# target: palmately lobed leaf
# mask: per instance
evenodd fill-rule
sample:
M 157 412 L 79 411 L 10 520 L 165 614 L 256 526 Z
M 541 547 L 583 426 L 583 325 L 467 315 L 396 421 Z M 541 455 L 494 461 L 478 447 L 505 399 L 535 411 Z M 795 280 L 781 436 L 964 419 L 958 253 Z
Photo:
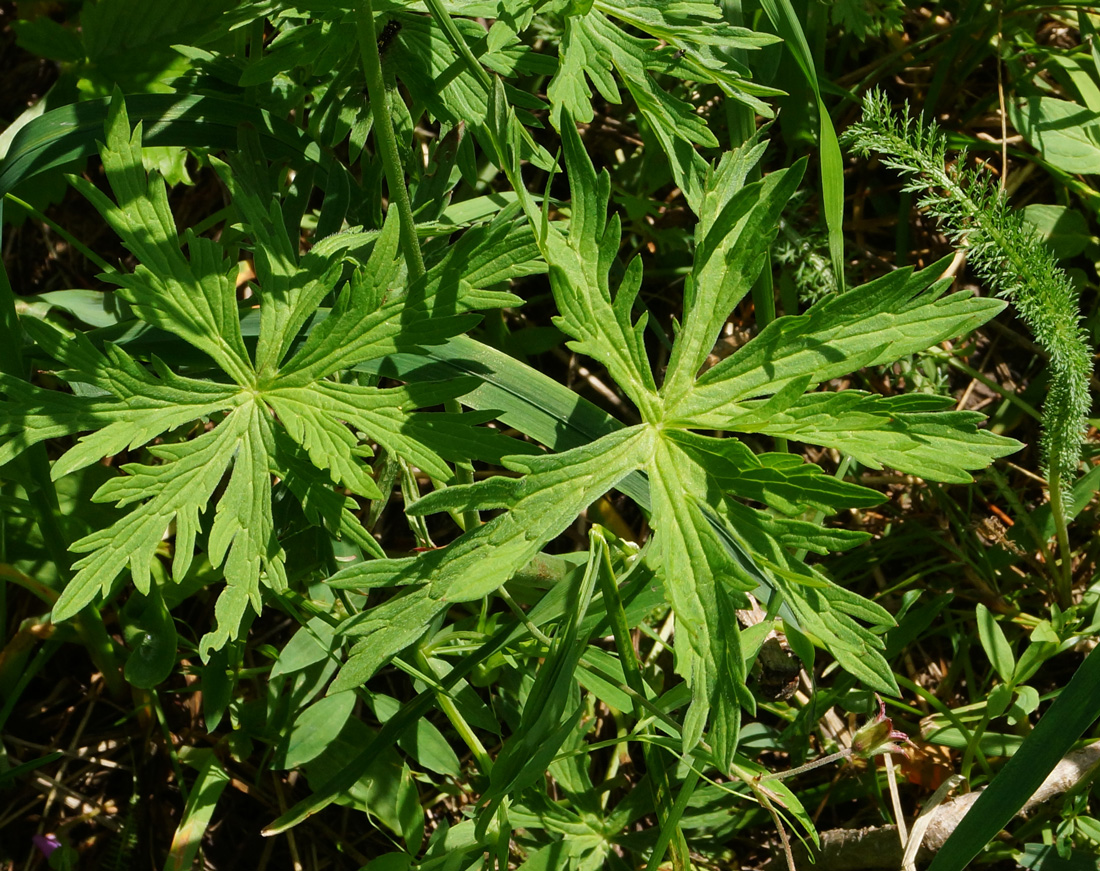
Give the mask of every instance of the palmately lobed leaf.
M 147 446 L 150 461 L 127 464 L 93 496 L 130 509 L 120 520 L 77 541 L 75 572 L 53 614 L 64 620 L 110 589 L 127 569 L 142 592 L 149 590 L 152 561 L 174 529 L 173 579 L 185 577 L 200 543 L 227 580 L 215 607 L 217 626 L 199 642 L 202 656 L 236 637 L 251 612 L 260 613 L 262 586 L 281 592 L 288 585 L 272 509 L 273 486 L 299 500 L 305 517 L 380 558 L 382 549 L 356 518 L 348 491 L 368 499 L 382 496 L 362 458 L 376 443 L 441 482 L 453 478 L 446 459 L 498 461 L 538 449 L 483 426 L 492 413 L 430 414 L 415 411 L 452 400 L 478 383 L 470 378 L 384 389 L 328 378 L 342 369 L 397 350 L 413 351 L 461 333 L 478 321 L 473 309 L 518 304 L 521 299 L 499 288 L 505 281 L 542 271 L 533 241 L 515 220 L 517 207 L 502 209 L 488 225 L 467 230 L 408 288 L 399 287 L 397 220 L 388 221 L 326 318 L 315 318 L 306 337 L 298 336 L 319 301 L 334 289 L 343 270 L 338 249 L 302 258 L 288 232 L 257 137 L 244 130 L 233 165 L 217 164 L 238 203 L 240 225 L 255 249 L 257 281 L 249 290 L 258 312 L 257 373 L 245 347 L 235 286 L 236 264 L 214 240 L 188 234 L 181 249 L 163 183 L 143 170 L 140 124 L 132 132 L 120 97 L 110 110 L 103 159 L 117 202 L 87 184 L 76 182 L 141 261 L 130 275 L 113 275 L 138 317 L 183 339 L 224 372 L 205 380 L 181 375 L 154 356 L 145 364 L 108 342 L 102 349 L 37 319 L 27 325 L 41 351 L 61 364 L 57 374 L 75 386 L 73 395 L 3 378 L 10 423 L 0 424 L 0 458 L 10 458 L 45 438 L 85 434 L 53 467 L 56 477 L 120 451 Z M 508 520 L 493 540 L 505 551 L 532 547 Z M 187 441 L 159 441 L 165 432 L 191 424 L 199 434 Z M 432 588 L 433 607 L 457 579 L 449 575 Z
M 107 590 L 120 572 L 129 566 L 136 586 L 144 593 L 150 588 L 149 566 L 155 550 L 173 520 L 177 518 L 177 569 L 184 569 L 193 554 L 199 513 L 204 510 L 238 449 L 247 437 L 250 416 L 247 410 L 238 409 L 217 427 L 190 441 L 157 447 L 156 452 L 165 462 L 159 465 L 129 464 L 122 469 L 126 473 L 105 483 L 92 498 L 97 501 L 139 505 L 109 527 L 86 536 L 72 545 L 73 552 L 90 554 L 73 565 L 78 570 L 63 592 L 54 610 L 54 620 L 61 621 L 74 615 L 97 595 Z

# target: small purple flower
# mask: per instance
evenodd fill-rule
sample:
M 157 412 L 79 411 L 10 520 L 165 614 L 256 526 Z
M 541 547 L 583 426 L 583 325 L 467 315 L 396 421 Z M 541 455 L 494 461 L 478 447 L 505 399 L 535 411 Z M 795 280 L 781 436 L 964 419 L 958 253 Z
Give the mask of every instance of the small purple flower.
M 884 701 L 876 694 L 879 705 L 879 711 L 875 719 L 857 731 L 854 736 L 851 747 L 852 755 L 865 759 L 888 752 L 907 754 L 909 748 L 903 745 L 912 744 L 904 732 L 894 729 L 891 718 L 886 716 Z
M 48 859 L 55 850 L 61 847 L 61 843 L 54 834 L 48 834 L 44 835 L 36 834 L 31 837 L 34 844 L 47 859 Z

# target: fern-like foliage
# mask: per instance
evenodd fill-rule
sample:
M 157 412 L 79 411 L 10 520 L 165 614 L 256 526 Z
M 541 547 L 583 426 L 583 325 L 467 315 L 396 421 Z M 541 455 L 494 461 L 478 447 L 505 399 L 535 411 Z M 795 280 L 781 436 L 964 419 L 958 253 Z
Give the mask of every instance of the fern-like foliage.
M 944 135 L 936 127 L 914 120 L 907 111 L 895 116 L 885 94 L 873 90 L 864 99 L 862 121 L 849 129 L 843 139 L 861 156 L 876 153 L 885 164 L 906 176 L 905 190 L 919 194 L 919 205 L 936 218 L 951 241 L 967 247 L 969 261 L 978 276 L 1002 297 L 1009 299 L 1050 359 L 1049 390 L 1042 417 L 1042 451 L 1044 468 L 1053 491 L 1067 488 L 1076 474 L 1090 401 L 1089 386 L 1092 353 L 1081 325 L 1077 291 L 1020 212 L 1014 210 L 987 175 L 966 167 L 965 153 L 951 163 Z

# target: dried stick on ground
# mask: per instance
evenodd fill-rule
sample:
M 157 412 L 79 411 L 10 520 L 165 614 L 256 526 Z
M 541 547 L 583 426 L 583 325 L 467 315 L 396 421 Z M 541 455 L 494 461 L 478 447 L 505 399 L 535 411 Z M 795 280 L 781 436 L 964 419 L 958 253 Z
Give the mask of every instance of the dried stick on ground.
M 799 850 L 798 867 L 807 871 L 870 871 L 874 869 L 899 869 L 902 859 L 902 852 L 896 826 L 883 826 L 860 829 L 836 829 L 821 833 L 822 850 L 816 857 L 816 863 L 811 863 L 804 850 Z M 1021 810 L 1020 815 L 1025 816 L 1041 805 L 1063 794 L 1082 780 L 1100 761 L 1100 740 L 1065 755 Z M 931 812 L 931 819 L 917 860 L 925 862 L 941 848 L 980 794 L 979 790 L 945 802 Z

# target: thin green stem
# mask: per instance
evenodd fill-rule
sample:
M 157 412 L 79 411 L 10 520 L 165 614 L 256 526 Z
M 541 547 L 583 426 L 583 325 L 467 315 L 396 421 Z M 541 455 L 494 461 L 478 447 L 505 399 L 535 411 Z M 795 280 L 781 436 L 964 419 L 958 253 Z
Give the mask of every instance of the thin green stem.
M 679 821 L 683 814 L 700 778 L 700 774 L 693 766 L 689 771 L 682 784 L 676 800 L 672 807 L 668 818 L 661 827 L 658 838 L 646 867 L 646 871 L 656 871 L 660 864 L 666 849 L 674 836 L 678 835 L 682 836 L 682 831 L 679 825 Z M 693 867 L 689 858 L 686 864 L 680 866 L 674 854 L 673 864 L 677 871 L 682 867 L 686 871 Z
M 374 18 L 372 0 L 365 0 L 356 10 L 356 19 L 361 55 L 372 113 L 375 138 L 383 163 L 391 203 L 397 207 L 400 224 L 400 243 L 411 281 L 419 280 L 426 272 L 404 176 L 404 169 L 399 155 L 388 103 L 388 94 L 383 77 Z
M 795 768 L 777 772 L 773 772 L 756 778 L 757 783 L 762 783 L 773 780 L 783 780 L 849 757 L 853 754 L 850 748 L 844 749 L 806 763 Z
M 526 613 L 515 601 L 505 588 L 501 587 L 496 593 L 536 640 L 548 648 L 553 644 L 553 640 L 529 619 Z
M 492 79 L 475 57 L 440 0 L 425 0 L 426 5 L 447 39 L 462 59 L 469 70 L 488 90 L 492 90 Z
M 981 741 L 992 719 L 990 709 L 987 704 L 975 729 L 969 734 L 966 747 L 959 768 L 960 775 L 969 783 L 976 755 L 979 751 Z
M 1072 606 L 1072 553 L 1068 537 L 1068 530 L 1064 502 L 1065 490 L 1063 486 L 1061 471 L 1056 467 L 1052 466 L 1048 483 L 1052 519 L 1055 525 L 1055 529 L 1061 563 L 1059 571 L 1051 564 L 1051 570 L 1055 572 L 1057 598 L 1060 606 L 1064 609 Z
M 483 775 L 488 776 L 492 769 L 493 762 L 486 749 L 472 728 L 462 715 L 450 695 L 433 681 L 433 688 L 436 688 L 436 700 L 439 707 L 473 755 L 480 771 Z M 428 676 L 434 675 L 434 671 L 420 646 L 413 649 L 417 667 Z

